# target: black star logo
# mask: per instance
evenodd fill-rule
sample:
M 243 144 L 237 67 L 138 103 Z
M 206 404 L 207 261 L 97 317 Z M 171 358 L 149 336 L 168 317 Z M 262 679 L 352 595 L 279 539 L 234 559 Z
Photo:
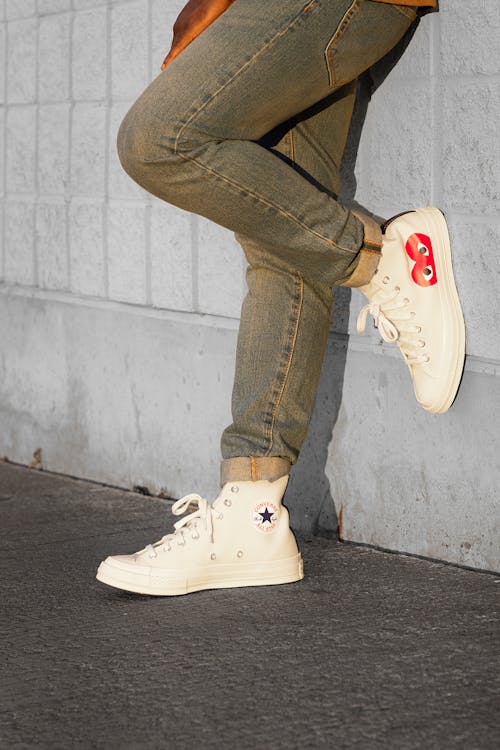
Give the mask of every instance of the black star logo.
M 259 513 L 262 517 L 262 523 L 266 522 L 267 520 L 270 524 L 273 514 L 274 513 L 270 513 L 267 507 L 267 505 L 264 512 L 259 512 Z

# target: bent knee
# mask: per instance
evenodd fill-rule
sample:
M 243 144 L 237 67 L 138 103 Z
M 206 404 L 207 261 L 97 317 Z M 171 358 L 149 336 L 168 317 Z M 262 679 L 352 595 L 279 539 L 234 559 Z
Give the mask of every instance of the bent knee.
M 124 170 L 135 180 L 140 183 L 147 172 L 151 164 L 160 163 L 166 167 L 176 163 L 175 144 L 178 132 L 181 126 L 174 117 L 165 122 L 143 111 L 137 110 L 132 107 L 127 113 L 120 124 L 116 140 L 116 146 L 119 159 Z
M 119 126 L 116 143 L 118 156 L 123 169 L 135 180 L 141 182 L 152 164 L 161 164 L 163 169 L 179 169 L 191 153 L 195 153 L 212 139 L 192 125 L 186 125 L 185 121 L 174 114 L 164 120 L 133 107 L 127 113 Z

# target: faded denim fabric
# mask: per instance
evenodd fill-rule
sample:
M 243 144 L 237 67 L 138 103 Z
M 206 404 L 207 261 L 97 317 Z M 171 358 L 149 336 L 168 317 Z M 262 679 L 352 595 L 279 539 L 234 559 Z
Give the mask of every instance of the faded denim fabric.
M 333 286 L 367 284 L 378 263 L 382 234 L 373 220 L 338 204 L 339 170 L 353 110 L 357 77 L 398 43 L 418 13 L 414 7 L 363 0 L 237 0 L 150 83 L 123 118 L 116 142 L 123 169 L 142 187 L 167 202 L 206 217 L 235 232 L 248 261 L 248 292 L 242 306 L 232 403 L 233 421 L 222 434 L 221 481 L 274 478 L 287 473 L 297 458 L 309 424 L 328 335 Z

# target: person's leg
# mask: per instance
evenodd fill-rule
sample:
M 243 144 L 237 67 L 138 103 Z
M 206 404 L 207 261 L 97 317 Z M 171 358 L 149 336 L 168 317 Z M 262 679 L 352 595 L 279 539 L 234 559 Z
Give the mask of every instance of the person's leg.
M 320 101 L 365 70 L 395 45 L 410 25 L 414 11 L 367 0 L 320 0 L 237 1 L 155 78 L 127 113 L 118 132 L 118 151 L 124 169 L 148 191 L 173 204 L 202 215 L 256 242 L 308 282 L 331 285 L 346 282 L 362 262 L 365 282 L 372 276 L 381 244 L 380 227 L 362 220 L 257 141 L 279 124 Z
M 369 298 L 368 307 L 393 341 L 402 332 L 414 366 L 449 347 L 451 327 L 443 324 L 429 346 L 431 356 L 413 350 L 421 345 L 418 313 L 426 313 L 426 326 L 442 319 L 450 294 L 449 250 L 435 209 L 418 209 L 415 217 L 390 220 L 387 242 L 377 224 L 340 206 L 327 182 L 313 176 L 327 158 L 318 158 L 322 144 L 296 125 L 294 143 L 304 143 L 304 159 L 289 151 L 287 162 L 266 143 L 266 133 L 353 80 L 397 41 L 412 21 L 413 9 L 363 0 L 283 1 L 269 7 L 268 0 L 237 2 L 173 63 L 169 75 L 158 76 L 126 117 L 119 133 L 119 152 L 124 167 L 146 189 L 173 203 L 211 218 L 238 233 L 249 260 L 249 292 L 243 310 L 240 346 L 242 380 L 236 384 L 236 420 L 242 427 L 228 428 L 224 442 L 231 468 L 239 469 L 237 479 L 230 471 L 214 504 L 197 495 L 187 495 L 173 505 L 174 514 L 182 514 L 193 504 L 198 509 L 175 524 L 175 531 L 133 555 L 108 557 L 99 567 L 98 579 L 115 587 L 150 594 L 180 594 L 199 589 L 292 582 L 303 577 L 302 560 L 281 501 L 288 481 L 288 468 L 305 434 L 327 334 L 332 285 L 358 286 Z M 252 384 L 251 377 L 262 370 L 252 367 L 252 356 L 267 367 L 263 380 Z M 307 382 L 307 357 L 311 358 L 312 385 Z M 261 471 L 257 462 L 270 459 L 272 466 Z M 430 386 L 435 370 L 427 373 L 423 386 Z M 441 358 L 440 365 L 445 375 L 450 363 Z M 401 326 L 399 330 L 388 316 L 389 312 Z M 444 279 L 443 291 L 435 279 Z M 258 414 L 267 417 L 259 425 Z
M 259 244 L 241 235 L 237 235 L 249 264 L 247 271 L 248 292 L 243 302 L 239 329 L 232 406 L 233 423 L 224 430 L 221 440 L 221 485 L 236 479 L 276 478 L 288 472 L 297 459 L 308 429 L 321 370 L 329 328 L 332 298 L 332 289 L 328 284 L 307 282 Z M 340 189 L 340 167 L 355 101 L 356 80 L 345 86 L 316 106 L 267 134 L 259 143 L 280 155 L 309 181 L 335 199 Z
M 139 183 L 163 199 L 206 216 L 236 231 L 249 261 L 249 291 L 242 309 L 233 400 L 233 421 L 222 437 L 223 459 L 245 457 L 253 461 L 223 461 L 225 473 L 256 477 L 282 475 L 295 460 L 307 431 L 326 342 L 333 284 L 354 285 L 370 279 L 378 262 L 381 243 L 381 228 L 367 217 L 348 210 L 337 203 L 338 169 L 352 110 L 354 87 L 346 85 L 397 42 L 415 17 L 413 10 L 382 6 L 369 0 L 319 2 L 288 0 L 275 6 L 259 0 L 250 6 L 237 2 L 167 69 L 154 80 L 123 119 L 117 142 L 123 166 Z M 294 127 L 293 147 L 288 136 L 273 148 L 269 138 L 288 116 L 301 112 L 310 103 L 310 114 Z

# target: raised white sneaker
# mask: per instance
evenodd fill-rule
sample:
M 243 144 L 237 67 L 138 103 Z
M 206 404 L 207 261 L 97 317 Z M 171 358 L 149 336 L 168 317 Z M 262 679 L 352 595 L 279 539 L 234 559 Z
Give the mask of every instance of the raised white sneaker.
M 465 325 L 453 275 L 449 234 L 443 213 L 435 207 L 424 207 L 407 212 L 386 221 L 381 257 L 376 273 L 369 283 L 359 288 L 370 302 L 360 310 L 357 323 L 358 332 L 364 331 L 368 312 L 372 315 L 384 341 L 397 343 L 410 370 L 416 397 L 421 406 L 430 412 L 443 413 L 451 406 L 459 387 L 465 360 Z
M 109 557 L 100 564 L 96 577 L 99 581 L 120 589 L 150 595 L 178 595 L 205 589 L 289 583 L 303 579 L 303 563 L 294 535 L 290 528 L 288 511 L 281 502 L 288 480 L 286 475 L 274 481 L 235 481 L 226 483 L 213 505 L 196 493 L 187 494 L 172 505 L 174 515 L 180 515 L 196 507 L 194 511 L 174 524 L 175 531 L 135 554 Z

